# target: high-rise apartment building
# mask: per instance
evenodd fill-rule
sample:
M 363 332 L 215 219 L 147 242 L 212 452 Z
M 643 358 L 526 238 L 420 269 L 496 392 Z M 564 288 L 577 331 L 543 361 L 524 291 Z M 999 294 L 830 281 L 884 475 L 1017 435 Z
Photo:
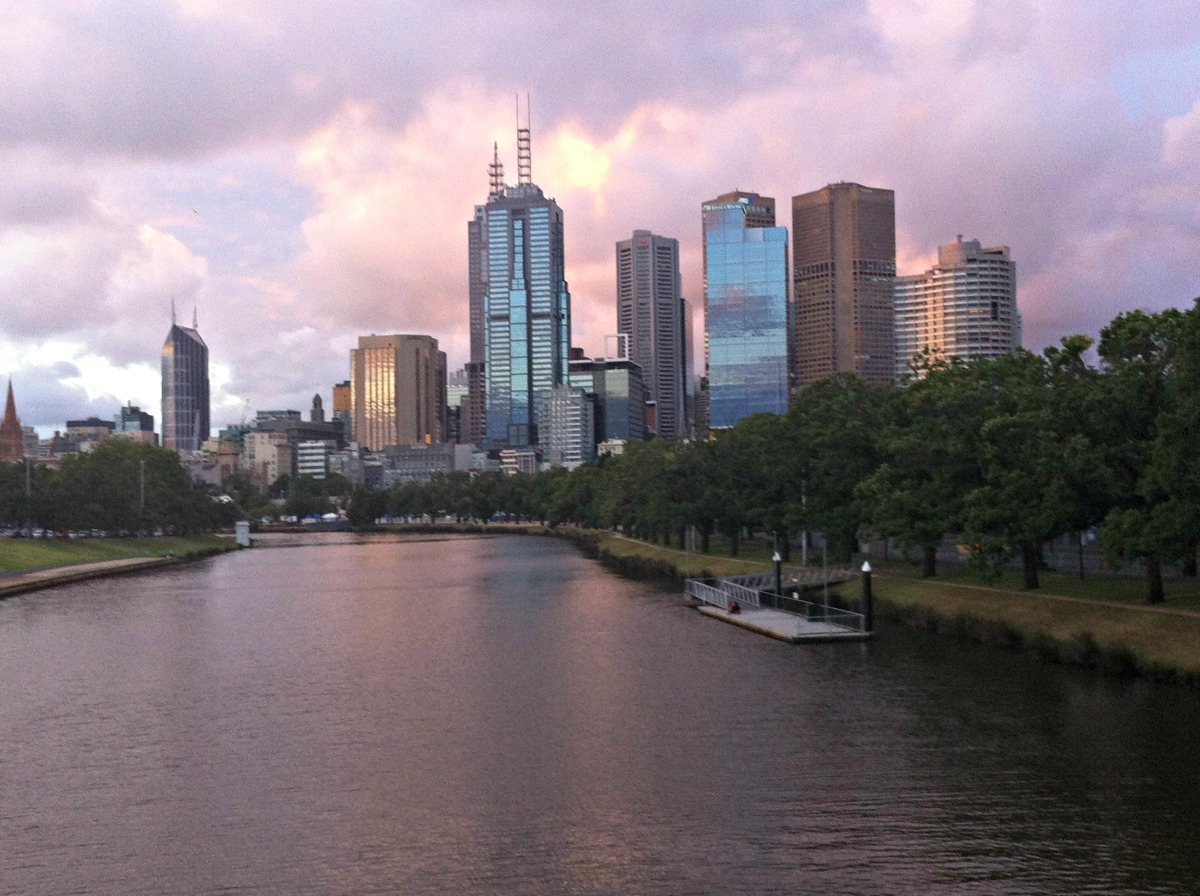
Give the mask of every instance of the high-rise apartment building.
M 1016 301 L 1016 267 L 1006 246 L 984 248 L 978 240 L 963 241 L 960 234 L 957 241 L 938 247 L 938 265 L 921 274 L 897 277 L 894 288 L 895 320 L 895 376 L 901 380 L 910 377 L 913 357 L 925 351 L 932 359 L 995 358 L 1012 352 L 1021 346 L 1021 323 Z
M 789 406 L 789 337 L 791 316 L 788 298 L 788 248 L 786 228 L 775 226 L 775 204 L 773 199 L 738 190 L 702 204 L 708 428 L 715 429 L 732 427 L 749 414 L 760 412 L 784 413 Z
M 854 372 L 876 386 L 892 382 L 895 355 L 894 340 L 893 286 L 896 270 L 894 191 L 839 182 L 793 198 L 793 299 L 795 307 L 795 334 L 793 342 L 793 374 L 797 389 L 836 372 Z
M 631 239 L 616 243 L 617 324 L 619 332 L 628 336 L 629 357 L 641 367 L 650 402 L 655 402 L 656 436 L 674 439 L 690 436 L 688 392 L 691 378 L 687 325 L 689 318 L 685 301 L 682 296 L 678 240 L 635 229 Z
M 192 328 L 179 326 L 172 309 L 172 324 L 161 351 L 162 389 L 162 443 L 165 448 L 188 453 L 198 450 L 210 433 L 210 400 L 208 368 L 208 349 L 198 330 L 194 316 Z
M 562 209 L 531 180 L 529 128 L 518 129 L 518 184 L 506 185 L 497 149 L 490 167 L 490 192 L 486 204 L 476 207 L 474 220 L 468 224 L 471 361 L 466 370 L 471 381 L 466 424 L 468 437 L 491 448 L 520 447 L 536 445 L 535 397 L 566 381 L 570 346 L 570 297 L 565 275 Z
M 392 445 L 443 442 L 446 398 L 446 354 L 438 349 L 438 341 L 429 335 L 392 335 L 359 337 L 358 347 L 350 353 L 350 391 L 353 440 L 371 451 L 379 452 Z

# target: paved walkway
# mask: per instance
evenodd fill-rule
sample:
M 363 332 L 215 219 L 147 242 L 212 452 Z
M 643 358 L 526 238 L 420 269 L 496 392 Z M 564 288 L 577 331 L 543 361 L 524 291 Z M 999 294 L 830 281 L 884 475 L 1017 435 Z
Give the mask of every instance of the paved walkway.
M 743 607 L 740 613 L 732 614 L 720 608 L 709 606 L 701 606 L 697 609 L 704 615 L 791 643 L 826 641 L 867 640 L 871 634 L 843 626 L 768 608 Z
M 79 581 L 121 574 L 174 563 L 178 559 L 173 557 L 136 557 L 67 565 L 9 574 L 0 575 L 0 598 Z

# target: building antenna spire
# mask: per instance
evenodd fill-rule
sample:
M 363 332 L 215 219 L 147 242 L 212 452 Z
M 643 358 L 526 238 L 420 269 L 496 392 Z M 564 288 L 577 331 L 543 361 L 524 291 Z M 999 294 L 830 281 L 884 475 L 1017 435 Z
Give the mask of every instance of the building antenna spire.
M 193 329 L 198 331 L 198 311 L 197 306 L 194 302 L 193 315 Z
M 489 198 L 496 198 L 505 195 L 504 172 L 503 166 L 500 161 L 498 153 L 498 143 L 494 142 L 494 153 L 493 160 L 489 166 L 489 171 L 490 189 Z
M 518 184 L 523 185 L 532 184 L 531 171 L 531 136 L 530 121 L 531 115 L 529 95 L 527 92 L 527 102 L 526 125 L 523 129 L 520 125 L 519 102 L 519 95 L 516 99 L 517 115 L 518 173 Z
M 172 327 L 176 326 L 176 309 L 175 300 L 172 296 L 171 303 L 171 323 Z

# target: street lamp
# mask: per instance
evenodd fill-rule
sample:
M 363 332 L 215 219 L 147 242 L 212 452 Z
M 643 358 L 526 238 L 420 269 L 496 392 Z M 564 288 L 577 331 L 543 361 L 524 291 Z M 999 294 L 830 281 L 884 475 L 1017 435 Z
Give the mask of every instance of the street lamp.
M 775 591 L 777 608 L 780 608 L 780 603 L 782 594 L 781 575 L 781 567 L 782 559 L 778 550 L 776 550 L 773 555 L 775 579 Z
M 872 569 L 868 561 L 864 561 L 862 567 L 862 606 L 864 631 L 870 634 L 873 630 L 873 598 L 871 582 L 871 575 Z

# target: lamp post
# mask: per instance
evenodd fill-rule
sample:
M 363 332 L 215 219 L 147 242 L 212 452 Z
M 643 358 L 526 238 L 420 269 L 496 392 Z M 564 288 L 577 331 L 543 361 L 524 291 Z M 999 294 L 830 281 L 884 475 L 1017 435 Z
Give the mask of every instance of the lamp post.
M 782 559 L 778 550 L 776 550 L 773 555 L 775 582 L 776 608 L 779 609 L 782 595 L 782 590 L 781 567 Z
M 868 561 L 864 561 L 862 568 L 862 603 L 864 632 L 873 633 L 873 598 L 871 580 L 871 567 Z

